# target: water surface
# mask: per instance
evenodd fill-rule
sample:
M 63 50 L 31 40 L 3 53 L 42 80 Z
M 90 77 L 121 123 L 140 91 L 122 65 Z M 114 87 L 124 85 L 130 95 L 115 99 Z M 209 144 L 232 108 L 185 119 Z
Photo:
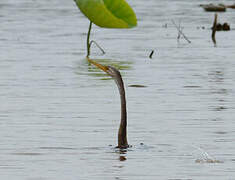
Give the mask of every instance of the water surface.
M 86 34 L 89 23 L 77 9 L 73 1 L 63 1 L 1 0 L 0 5 L 0 117 L 0 178 L 14 180 L 64 180 L 117 179 L 121 180 L 190 179 L 232 180 L 235 176 L 235 126 L 234 122 L 235 114 L 235 53 L 234 49 L 235 31 L 216 33 L 217 47 L 214 46 L 210 37 L 214 14 L 205 12 L 198 5 L 210 1 L 190 1 L 182 0 L 170 1 L 142 0 L 128 1 L 133 7 L 138 17 L 138 27 L 126 30 L 103 29 L 93 25 L 92 36 L 107 52 L 103 56 L 94 45 L 91 57 L 102 64 L 111 65 L 120 69 L 125 83 L 128 105 L 128 139 L 132 147 L 126 152 L 121 152 L 115 149 L 120 115 L 120 105 L 118 91 L 112 79 L 85 61 L 86 47 Z M 218 13 L 219 22 L 228 22 L 232 28 L 235 23 L 235 11 L 229 8 L 226 13 Z M 183 39 L 177 40 L 178 33 L 171 20 L 181 24 L 184 33 L 193 43 L 188 43 Z M 156 51 L 151 59 L 147 58 L 152 50 Z M 232 0 L 225 0 L 224 4 L 233 4 Z M 143 85 L 142 89 L 131 85 Z

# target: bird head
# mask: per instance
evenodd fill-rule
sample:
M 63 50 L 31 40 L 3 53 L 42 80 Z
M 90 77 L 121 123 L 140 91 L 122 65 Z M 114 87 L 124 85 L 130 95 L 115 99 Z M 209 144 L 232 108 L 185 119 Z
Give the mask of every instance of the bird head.
M 109 75 L 114 78 L 118 76 L 120 76 L 120 72 L 118 70 L 111 66 L 105 66 L 98 63 L 90 59 L 88 59 L 89 62 L 105 72 Z

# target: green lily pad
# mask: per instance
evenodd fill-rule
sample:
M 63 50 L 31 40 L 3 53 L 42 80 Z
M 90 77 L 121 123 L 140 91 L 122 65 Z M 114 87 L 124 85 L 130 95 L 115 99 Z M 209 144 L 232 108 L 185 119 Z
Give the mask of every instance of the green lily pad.
M 76 3 L 79 8 L 84 15 L 92 22 L 98 26 L 108 28 L 131 28 L 137 25 L 137 21 L 135 13 L 125 0 L 75 0 Z

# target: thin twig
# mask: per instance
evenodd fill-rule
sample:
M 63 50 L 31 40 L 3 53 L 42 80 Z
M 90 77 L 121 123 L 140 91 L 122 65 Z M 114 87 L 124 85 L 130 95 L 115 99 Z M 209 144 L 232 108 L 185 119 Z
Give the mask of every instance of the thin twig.
M 212 30 L 212 40 L 215 46 L 216 46 L 216 40 L 215 36 L 216 32 L 217 18 L 217 13 L 215 13 L 213 25 Z
M 181 35 L 179 31 L 178 32 L 177 40 L 179 43 L 180 37 Z M 181 25 L 181 21 L 179 21 L 179 26 L 178 26 L 181 31 L 182 31 Z
M 149 56 L 149 57 L 151 60 L 154 53 L 154 50 L 152 50 Z
M 192 43 L 191 42 L 185 35 L 180 28 L 181 27 L 178 27 L 174 21 L 173 19 L 172 22 L 175 26 L 178 31 L 184 38 L 188 43 Z
M 99 46 L 97 42 L 93 40 L 90 42 L 90 48 L 93 42 L 100 50 L 101 50 L 104 55 L 105 53 L 105 51 L 100 47 L 102 46 Z

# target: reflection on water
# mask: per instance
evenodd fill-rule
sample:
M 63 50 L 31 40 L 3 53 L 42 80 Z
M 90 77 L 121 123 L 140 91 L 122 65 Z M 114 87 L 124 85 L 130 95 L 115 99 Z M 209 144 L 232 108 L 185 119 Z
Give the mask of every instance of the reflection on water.
M 126 61 L 122 60 L 122 61 L 107 59 L 91 59 L 105 66 L 112 66 L 116 68 L 116 69 L 123 70 L 127 70 L 131 69 L 131 64 L 133 64 L 133 62 L 125 60 Z M 94 67 L 90 65 L 92 64 L 89 63 L 89 69 L 87 70 L 90 70 L 90 67 Z M 92 69 L 96 69 L 98 68 L 94 68 Z
M 92 58 L 100 64 L 113 66 L 120 70 L 126 87 L 128 114 L 128 139 L 132 147 L 123 152 L 116 148 L 117 130 L 120 118 L 120 105 L 118 91 L 113 81 L 102 81 L 111 78 L 86 61 L 86 34 L 89 21 L 78 10 L 74 2 L 61 0 L 54 1 L 2 0 L 0 4 L 0 116 L 0 179 L 21 180 L 58 180 L 97 179 L 103 180 L 118 179 L 122 180 L 189 179 L 230 179 L 235 177 L 235 150 L 234 137 L 235 97 L 234 93 L 235 81 L 234 69 L 235 65 L 234 30 L 227 32 L 218 32 L 216 35 L 217 45 L 216 49 L 211 42 L 211 29 L 214 13 L 206 13 L 198 6 L 199 2 L 182 0 L 172 1 L 140 0 L 128 1 L 137 13 L 138 27 L 131 29 L 106 29 L 93 26 L 92 38 L 101 44 L 107 53 L 102 56 L 98 48 L 92 48 Z M 192 43 L 177 40 L 178 33 L 171 21 L 180 22 L 184 32 Z M 231 24 L 235 23 L 235 10 L 229 9 L 224 13 L 220 13 L 219 18 Z M 153 56 L 149 59 L 151 50 L 155 50 Z M 231 1 L 225 0 L 224 4 L 231 4 Z
M 92 60 L 97 62 L 105 66 L 112 66 L 119 70 L 127 70 L 131 69 L 131 64 L 133 63 L 126 61 L 121 61 L 106 59 L 92 59 Z M 89 63 L 88 65 L 88 69 L 89 75 L 99 77 L 107 77 L 105 78 L 101 78 L 101 80 L 108 80 L 113 79 L 105 73 L 101 72 L 100 69 L 99 69 L 93 65 Z
M 119 157 L 120 161 L 125 161 L 126 159 L 126 157 L 125 156 L 121 156 L 120 154 L 120 159 Z
M 86 75 L 97 77 L 101 77 L 102 79 L 100 80 L 107 80 L 112 79 L 107 74 L 101 71 L 96 67 L 88 62 L 87 61 L 86 59 L 83 60 L 88 63 L 83 64 L 79 63 L 77 66 L 77 74 Z M 112 66 L 119 70 L 130 70 L 133 63 L 134 62 L 128 61 L 121 61 L 110 59 L 92 59 L 92 60 L 105 66 Z

